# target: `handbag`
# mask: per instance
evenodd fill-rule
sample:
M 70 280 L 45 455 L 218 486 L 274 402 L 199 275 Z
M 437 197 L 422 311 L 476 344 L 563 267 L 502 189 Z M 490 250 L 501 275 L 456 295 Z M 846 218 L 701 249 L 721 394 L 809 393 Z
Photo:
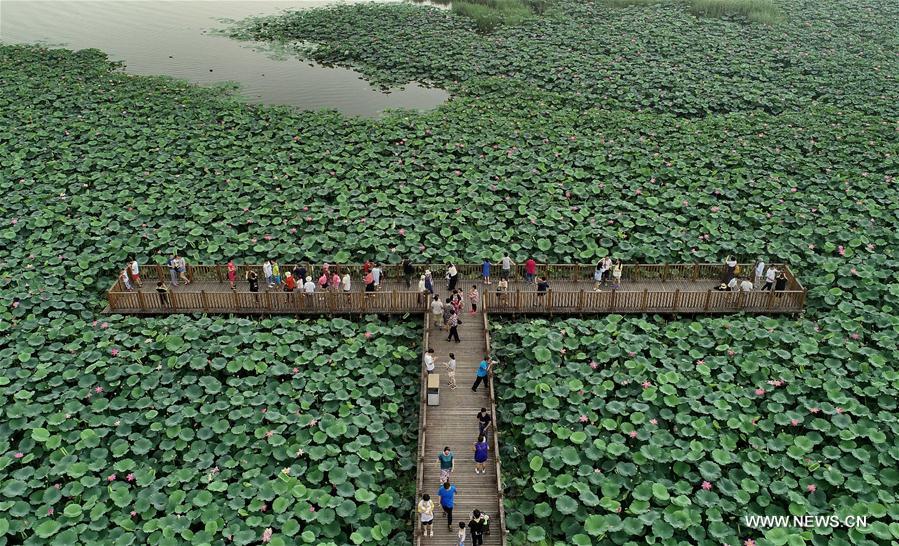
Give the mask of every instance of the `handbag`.
M 741 273 L 741 269 L 740 265 L 737 265 L 734 270 L 734 274 L 737 275 L 738 275 Z

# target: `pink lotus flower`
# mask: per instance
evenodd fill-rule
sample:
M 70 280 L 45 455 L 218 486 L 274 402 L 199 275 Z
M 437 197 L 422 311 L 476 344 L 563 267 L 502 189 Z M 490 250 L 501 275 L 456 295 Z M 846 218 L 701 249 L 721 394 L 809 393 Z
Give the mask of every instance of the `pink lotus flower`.
M 133 510 L 130 512 L 130 516 L 133 517 L 137 516 L 137 512 Z
M 641 195 L 642 193 L 642 191 L 639 187 L 635 192 L 636 195 Z
M 314 219 L 310 216 L 307 216 L 305 219 L 305 220 L 307 223 L 311 223 L 313 220 Z
M 712 489 L 712 483 L 711 483 L 708 481 L 703 481 L 701 485 L 702 489 L 708 491 Z
M 268 430 L 265 434 L 266 437 L 269 438 L 273 436 L 274 435 L 274 431 L 270 430 Z
M 270 241 L 272 239 L 272 235 L 268 234 L 267 234 L 263 237 L 266 241 Z
M 20 303 L 19 301 L 14 301 L 13 303 L 12 301 L 12 306 L 14 309 L 19 307 Z
M 807 487 L 807 491 L 810 492 L 815 492 L 816 490 L 816 485 L 814 484 L 809 484 Z
M 836 413 L 838 414 L 842 414 L 844 411 L 845 410 L 841 407 L 837 407 L 836 409 Z
M 109 326 L 110 325 L 106 322 L 104 322 L 100 324 L 101 329 L 107 329 Z
M 268 408 L 264 407 L 260 410 L 263 414 L 267 413 L 267 409 Z
M 364 335 L 364 336 L 366 339 L 370 339 L 371 338 L 373 334 L 370 332 L 366 331 Z
M 854 267 L 850 269 L 850 273 L 857 276 L 858 274 L 858 272 L 856 268 Z
M 16 225 L 18 222 L 18 218 L 14 218 L 11 220 L 11 224 L 13 225 Z
M 298 367 L 294 367 L 293 369 L 293 373 L 295 374 L 299 373 L 299 369 Z
M 316 508 L 314 506 L 310 506 L 310 512 L 315 512 L 316 510 Z
M 628 353 L 627 353 L 629 357 L 633 357 L 637 354 L 633 351 L 628 351 Z
M 94 391 L 99 394 L 100 392 L 101 394 L 104 390 L 102 386 L 98 386 L 94 388 Z
M 262 536 L 262 543 L 266 543 L 270 542 L 273 532 L 274 531 L 270 528 L 266 528 L 263 533 Z
M 131 482 L 135 481 L 135 477 L 133 473 L 130 473 L 126 475 L 126 481 Z
M 589 418 L 585 415 L 580 415 L 579 420 L 582 423 L 587 423 L 589 422 Z
M 754 540 L 752 539 L 748 539 L 744 541 L 744 546 L 756 546 L 756 544 Z
M 304 206 L 302 209 L 304 212 L 309 210 L 309 207 L 308 206 Z
M 845 254 L 845 249 L 843 245 L 839 245 L 837 248 L 838 253 L 840 256 L 844 256 Z
M 636 438 L 638 434 L 637 431 L 631 431 L 630 430 L 629 435 L 631 438 Z
M 459 170 L 454 170 L 455 177 L 456 176 L 461 176 L 462 172 Z
M 732 350 L 728 350 L 727 352 L 728 356 L 732 356 L 731 357 L 735 355 L 735 352 Z
M 682 203 L 683 206 L 685 207 L 689 206 L 689 202 L 687 200 L 683 200 Z
M 866 246 L 869 251 L 873 251 L 875 249 L 875 245 L 872 243 L 868 243 Z
M 798 188 L 794 187 L 792 187 L 791 190 L 792 193 L 796 193 L 798 190 Z
M 718 206 L 714 206 L 712 207 L 711 208 L 711 212 L 715 213 L 720 211 L 720 208 Z
M 406 235 L 406 231 L 404 228 L 400 228 L 398 232 L 400 236 L 404 236 Z
M 53 485 L 56 490 L 60 490 L 61 489 L 61 485 L 60 483 L 57 483 Z
M 598 363 L 594 361 L 591 361 L 590 364 L 589 364 L 592 369 L 594 369 L 594 370 L 598 368 Z
M 700 359 L 695 362 L 695 363 L 697 366 L 700 365 L 704 365 L 705 363 L 706 362 L 702 359 Z
M 793 426 L 797 426 L 799 425 L 799 421 L 796 419 L 791 419 L 791 425 Z
M 755 390 L 755 394 L 759 396 L 763 396 L 766 392 L 763 388 L 758 388 Z
M 812 407 L 814 408 L 810 408 L 810 412 L 813 414 L 815 414 L 819 413 L 820 409 L 816 407 Z
M 113 356 L 117 356 L 119 352 L 120 351 L 116 348 L 112 348 L 109 353 Z
M 649 422 L 653 425 L 657 425 L 658 424 L 658 420 L 655 418 L 651 418 Z
M 860 338 L 860 334 L 856 333 L 852 333 L 850 336 L 853 340 L 857 340 Z
M 15 460 L 16 459 L 20 459 L 24 457 L 24 453 L 20 452 L 16 452 L 14 455 Z
M 652 386 L 652 384 L 651 382 L 647 380 L 642 383 L 642 387 L 645 389 L 646 389 Z
M 255 238 L 251 238 L 251 242 L 255 244 L 257 242 L 257 238 L 253 237 Z
M 55 510 L 54 509 L 53 507 L 49 507 L 47 511 L 48 516 L 49 515 L 53 515 Z
M 107 477 L 107 481 L 111 482 L 116 480 L 117 478 L 116 474 L 111 474 Z
M 265 503 L 264 502 L 260 508 L 261 512 L 266 512 L 268 507 L 269 506 Z

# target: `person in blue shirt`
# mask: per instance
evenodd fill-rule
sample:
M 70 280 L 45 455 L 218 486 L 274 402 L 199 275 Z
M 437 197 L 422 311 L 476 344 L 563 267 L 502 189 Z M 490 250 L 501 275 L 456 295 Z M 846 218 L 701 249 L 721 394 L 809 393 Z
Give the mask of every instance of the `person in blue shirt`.
M 486 384 L 488 373 L 489 368 L 491 363 L 488 356 L 484 356 L 486 357 L 481 361 L 477 370 L 477 376 L 472 388 L 472 392 L 477 392 L 478 386 L 483 382 Z
M 489 285 L 491 284 L 490 278 L 491 272 L 491 263 L 488 258 L 484 258 L 482 265 L 482 275 L 484 284 Z
M 438 491 L 438 496 L 440 499 L 441 506 L 443 510 L 444 516 L 448 518 L 448 530 L 452 531 L 452 514 L 454 506 L 454 498 L 456 493 L 456 489 L 455 485 L 451 485 L 449 481 L 446 481 Z

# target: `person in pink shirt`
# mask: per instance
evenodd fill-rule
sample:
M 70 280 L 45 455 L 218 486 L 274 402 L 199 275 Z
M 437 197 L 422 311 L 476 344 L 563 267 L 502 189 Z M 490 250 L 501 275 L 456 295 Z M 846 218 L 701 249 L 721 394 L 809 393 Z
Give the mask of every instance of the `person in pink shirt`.
M 324 271 L 318 280 L 318 284 L 321 289 L 326 289 L 329 285 L 330 277 L 327 271 Z
M 334 292 L 338 291 L 341 283 L 341 278 L 336 270 L 331 273 L 330 287 Z
M 530 256 L 525 263 L 525 279 L 526 283 L 533 283 L 536 277 L 536 271 L 537 265 L 535 260 Z

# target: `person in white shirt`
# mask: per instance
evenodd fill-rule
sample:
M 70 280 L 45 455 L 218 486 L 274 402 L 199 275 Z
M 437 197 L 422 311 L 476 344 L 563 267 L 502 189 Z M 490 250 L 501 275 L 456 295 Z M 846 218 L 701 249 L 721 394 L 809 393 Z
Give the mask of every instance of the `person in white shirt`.
M 270 260 L 266 260 L 263 264 L 263 275 L 265 278 L 269 288 L 272 288 L 274 285 L 273 268 Z
M 342 280 L 342 285 L 343 291 L 347 293 L 351 291 L 351 280 L 350 276 L 348 272 L 347 272 L 343 275 Z
M 770 265 L 765 275 L 765 283 L 762 289 L 764 291 L 773 289 L 777 273 L 780 273 L 777 269 Z
M 764 276 L 765 266 L 765 262 L 760 258 L 755 268 L 754 273 L 754 285 L 761 285 L 761 281 Z
M 371 271 L 376 291 L 380 288 L 381 279 L 383 272 L 381 268 L 379 263 L 376 263 Z
M 140 268 L 138 263 L 136 259 L 132 258 L 128 268 L 132 282 L 139 288 L 143 287 L 142 286 L 142 282 L 140 276 Z
M 424 356 L 424 362 L 426 373 L 429 374 L 433 373 L 435 368 L 435 364 L 433 355 L 434 353 L 434 348 L 429 348 Z
M 747 279 L 745 279 L 740 282 L 739 286 L 741 291 L 746 292 L 750 292 L 753 290 L 754 286 L 752 282 Z
M 442 330 L 442 318 L 444 307 L 444 303 L 436 293 L 433 297 L 433 301 L 431 302 L 430 307 L 432 315 L 433 326 Z
M 731 279 L 727 284 L 727 286 L 730 291 L 736 291 L 738 290 L 737 285 L 738 287 L 738 278 L 735 276 L 731 278 Z
M 308 295 L 314 294 L 316 285 L 313 281 L 311 276 L 307 276 L 305 282 L 303 286 L 304 292 Z
M 120 275 L 120 279 L 126 290 L 127 291 L 132 291 L 133 289 L 132 285 L 130 281 L 128 271 L 127 267 L 121 271 Z
M 508 280 L 510 276 L 511 271 L 511 267 L 515 264 L 507 254 L 501 259 L 501 278 Z
M 450 263 L 447 268 L 447 272 L 448 290 L 453 291 L 456 287 L 458 279 L 458 272 L 456 267 L 454 264 Z
M 428 494 L 424 494 L 417 507 L 417 511 L 420 515 L 420 519 L 422 524 L 422 536 L 433 536 L 433 528 L 434 510 L 435 506 L 433 501 L 430 500 L 430 496 Z

